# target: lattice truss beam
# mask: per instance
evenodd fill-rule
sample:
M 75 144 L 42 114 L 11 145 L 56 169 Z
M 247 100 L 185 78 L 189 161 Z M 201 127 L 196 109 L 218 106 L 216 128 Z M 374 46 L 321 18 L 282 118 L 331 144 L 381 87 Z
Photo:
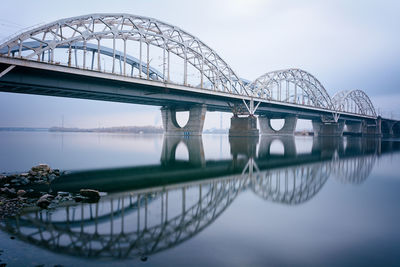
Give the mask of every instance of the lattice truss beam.
M 344 112 L 373 116 L 376 117 L 376 112 L 374 107 L 371 101 L 366 93 L 360 90 L 352 90 L 348 91 L 341 91 L 337 93 L 333 96 L 332 101 L 336 110 Z
M 247 96 L 304 106 L 317 107 L 333 111 L 348 112 L 367 116 L 376 117 L 376 112 L 371 102 L 366 94 L 359 90 L 350 91 L 346 95 L 342 93 L 335 95 L 335 99 L 331 98 L 322 84 L 312 74 L 300 69 L 286 69 L 266 73 L 250 83 L 238 77 L 225 61 L 213 50 L 196 37 L 177 27 L 151 18 L 126 14 L 93 14 L 59 20 L 27 31 L 12 37 L 0 45 L 0 56 L 14 57 L 54 64 L 103 72 L 109 72 L 114 74 L 185 85 L 243 96 Z
M 303 105 L 307 105 L 321 108 L 332 109 L 332 102 L 329 95 L 321 83 L 312 75 L 304 70 L 296 69 L 286 69 L 266 73 L 255 80 L 247 86 L 253 91 L 253 93 L 259 97 L 277 101 Z
M 205 85 L 211 86 L 205 89 L 227 92 L 234 94 L 248 95 L 247 91 L 242 82 L 232 69 L 225 63 L 217 53 L 197 38 L 177 27 L 151 18 L 126 14 L 93 14 L 89 15 L 63 19 L 33 29 L 11 38 L 7 41 L 0 45 L 0 54 L 10 56 L 56 64 L 61 64 L 100 71 L 108 71 L 116 74 L 133 76 L 137 69 L 137 76 L 147 75 L 147 79 L 154 79 L 190 85 L 189 82 L 196 83 L 201 89 Z M 179 68 L 182 83 L 172 79 L 174 67 Z M 136 60 L 128 53 L 132 51 L 140 56 Z M 150 71 L 150 63 L 160 71 Z M 104 54 L 111 58 L 107 60 L 103 59 Z M 62 48 L 65 53 L 58 53 Z

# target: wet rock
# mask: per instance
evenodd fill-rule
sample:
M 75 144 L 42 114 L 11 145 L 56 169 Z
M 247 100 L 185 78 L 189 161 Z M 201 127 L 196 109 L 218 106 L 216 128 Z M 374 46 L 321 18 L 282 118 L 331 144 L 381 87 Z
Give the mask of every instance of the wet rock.
M 26 194 L 26 191 L 24 190 L 18 190 L 17 193 L 18 196 L 22 196 Z
M 33 172 L 34 171 L 38 171 L 47 172 L 51 170 L 49 165 L 45 164 L 40 164 L 34 167 L 32 167 Z
M 50 204 L 52 202 L 46 199 L 39 199 L 36 203 L 37 206 L 43 209 L 47 209 L 47 208 Z
M 87 198 L 92 201 L 98 201 L 100 199 L 100 195 L 99 191 L 91 189 L 81 189 L 80 191 L 80 195 Z
M 17 194 L 14 188 L 9 188 L 5 187 L 3 188 L 2 189 L 1 187 L 0 192 L 8 197 L 11 197 L 12 198 L 17 196 Z
M 36 205 L 40 207 L 41 208 L 45 209 L 51 204 L 51 200 L 55 199 L 54 198 L 54 196 L 49 194 L 44 194 L 46 195 L 41 196 L 37 202 L 36 201 Z
M 69 193 L 67 192 L 66 192 L 61 191 L 57 192 L 57 194 L 63 197 L 65 196 L 69 196 Z

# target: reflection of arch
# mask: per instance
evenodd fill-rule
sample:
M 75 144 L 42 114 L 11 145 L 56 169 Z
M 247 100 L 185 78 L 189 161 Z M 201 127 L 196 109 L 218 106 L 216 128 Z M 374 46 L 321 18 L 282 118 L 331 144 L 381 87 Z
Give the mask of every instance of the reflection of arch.
M 262 159 L 263 158 L 267 158 L 271 156 L 271 150 L 270 152 L 271 144 L 272 144 L 274 140 L 279 140 L 282 144 L 284 148 L 284 154 L 280 157 L 294 157 L 297 155 L 294 136 L 268 136 L 262 135 L 258 152 L 258 158 Z M 274 155 L 275 157 L 279 157 L 279 155 Z
M 337 179 L 345 183 L 359 184 L 365 181 L 370 174 L 375 164 L 376 160 L 376 154 L 366 156 L 362 157 L 357 157 L 346 159 L 340 159 L 335 162 L 333 168 L 335 176 Z
M 187 149 L 189 157 L 189 164 L 196 166 L 204 166 L 205 164 L 204 150 L 201 136 L 182 137 L 178 136 L 164 136 L 161 157 L 161 163 L 164 165 L 173 164 L 176 160 L 175 156 L 176 154 L 176 150 L 179 144 L 183 143 Z
M 248 87 L 259 97 L 279 101 L 297 104 L 332 109 L 332 104 L 331 99 L 324 87 L 314 76 L 304 70 L 296 69 L 286 69 L 267 73 L 254 80 Z
M 131 194 L 116 196 L 121 203 L 128 197 L 136 199 L 137 203 L 143 202 L 140 198 L 144 198 L 144 204 L 140 208 L 128 213 L 123 208 L 117 217 L 111 211 L 109 221 L 97 221 L 97 212 L 102 203 L 112 201 L 112 197 L 103 198 L 100 203 L 80 205 L 76 207 L 79 211 L 85 207 L 94 206 L 95 212 L 92 223 L 84 223 L 85 218 L 75 221 L 76 227 L 70 221 L 71 215 L 68 210 L 68 206 L 58 214 L 56 213 L 50 214 L 44 211 L 39 211 L 25 214 L 17 219 L 19 223 L 11 219 L 0 225 L 2 229 L 14 233 L 21 239 L 29 242 L 58 252 L 80 256 L 100 258 L 127 258 L 153 254 L 175 246 L 185 241 L 200 232 L 215 220 L 233 201 L 247 180 L 230 178 L 217 181 L 212 181 L 177 187 L 171 186 L 166 188 L 149 190 L 132 195 Z M 196 193 L 198 198 L 190 203 L 186 195 L 190 190 Z M 158 202 L 148 202 L 146 197 L 156 194 Z M 53 219 L 58 216 L 64 217 L 64 224 L 59 220 L 53 224 Z M 160 213 L 161 220 L 154 221 L 151 215 Z M 174 202 L 174 196 L 180 195 L 181 199 Z M 175 211 L 176 215 L 171 213 Z
M 97 204 L 73 204 L 69 203 L 50 214 L 46 211 L 28 210 L 18 218 L 0 222 L 0 228 L 13 234 L 22 240 L 47 249 L 71 255 L 100 258 L 132 258 L 151 255 L 178 245 L 194 236 L 215 221 L 242 191 L 249 189 L 265 200 L 291 205 L 301 204 L 313 198 L 322 188 L 331 173 L 342 175 L 335 172 L 340 164 L 348 170 L 345 174 L 346 180 L 355 183 L 365 180 L 371 170 L 376 158 L 375 154 L 360 158 L 348 158 L 329 160 L 312 164 L 294 165 L 282 168 L 273 167 L 265 170 L 260 170 L 253 158 L 250 158 L 242 173 L 218 178 L 164 186 L 155 186 L 136 191 L 105 196 Z
M 311 165 L 298 167 L 292 167 L 284 169 L 272 170 L 260 173 L 251 182 L 252 191 L 263 199 L 281 203 L 289 204 L 291 205 L 303 203 L 310 199 L 317 194 L 330 176 L 330 165 L 325 163 Z
M 366 93 L 361 90 L 351 90 L 349 91 L 342 91 L 337 93 L 332 97 L 332 101 L 337 111 L 341 111 L 351 113 L 370 116 L 375 118 L 376 114 L 375 109 L 371 101 Z
M 150 18 L 126 14 L 91 14 L 82 16 L 63 19 L 32 29 L 10 38 L 4 43 L 0 45 L 0 53 L 12 58 L 12 50 L 18 50 L 14 57 L 40 61 L 52 64 L 60 64 L 71 66 L 72 60 L 77 58 L 72 56 L 73 46 L 77 43 L 83 43 L 83 53 L 79 67 L 87 69 L 87 44 L 95 45 L 100 51 L 101 43 L 108 40 L 113 51 L 112 62 L 112 73 L 116 73 L 117 65 L 122 65 L 120 74 L 128 76 L 126 60 L 127 54 L 126 50 L 135 44 L 139 46 L 140 52 L 139 65 L 141 70 L 142 54 L 147 54 L 146 66 L 148 67 L 150 62 L 149 51 L 150 46 L 160 50 L 163 58 L 162 71 L 164 79 L 169 80 L 169 71 L 170 54 L 174 54 L 183 60 L 182 67 L 184 79 L 183 84 L 188 85 L 187 77 L 188 63 L 197 70 L 201 80 L 200 88 L 209 80 L 211 85 L 210 90 L 219 91 L 224 91 L 236 94 L 248 95 L 247 91 L 239 78 L 227 64 L 221 59 L 217 53 L 197 38 L 175 26 Z M 61 62 L 56 62 L 57 54 L 62 46 L 68 46 L 68 60 Z M 121 57 L 117 62 L 116 49 L 118 42 L 124 48 L 123 63 Z M 97 64 L 94 69 L 101 72 L 100 53 L 98 52 Z M 40 42 L 40 47 L 28 46 L 33 42 Z M 48 54 L 48 59 L 45 59 L 44 54 Z

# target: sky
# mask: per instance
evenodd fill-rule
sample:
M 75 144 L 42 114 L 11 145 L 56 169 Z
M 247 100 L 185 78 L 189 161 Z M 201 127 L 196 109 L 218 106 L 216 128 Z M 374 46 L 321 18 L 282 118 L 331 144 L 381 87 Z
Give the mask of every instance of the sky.
M 167 1 L 155 0 L 103 1 L 76 1 L 72 0 L 58 4 L 54 1 L 15 1 L 3 3 L 0 12 L 0 40 L 25 28 L 59 19 L 93 13 L 127 13 L 151 17 L 175 25 L 197 37 L 218 53 L 239 76 L 252 81 L 268 71 L 289 68 L 301 68 L 313 74 L 324 86 L 330 95 L 340 90 L 361 89 L 369 95 L 378 112 L 384 116 L 400 118 L 400 37 L 399 33 L 400 25 L 400 2 L 385 0 L 378 1 L 344 0 L 327 1 L 309 0 L 300 1 L 292 0 L 269 1 L 255 0 L 239 0 Z M 162 125 L 159 107 L 41 96 L 6 93 L 0 93 L 0 127 L 44 127 L 59 126 L 63 116 L 65 127 L 104 127 L 124 125 Z M 214 127 L 219 128 L 221 115 L 216 112 L 207 112 L 205 129 Z M 224 113 L 222 127 L 229 128 L 231 114 Z M 299 127 L 307 128 L 310 124 L 300 122 Z

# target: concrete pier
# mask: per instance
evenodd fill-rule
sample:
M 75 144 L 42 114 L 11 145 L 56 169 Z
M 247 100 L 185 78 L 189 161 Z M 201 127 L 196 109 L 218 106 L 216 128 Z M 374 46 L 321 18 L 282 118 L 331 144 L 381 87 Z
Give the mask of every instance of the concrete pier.
M 344 127 L 345 123 L 343 121 L 335 122 L 312 121 L 313 130 L 314 132 L 314 136 L 342 136 L 343 134 Z
M 257 136 L 259 135 L 259 131 L 257 128 L 257 119 L 255 116 L 249 115 L 251 116 L 243 117 L 233 116 L 231 119 L 231 125 L 229 131 L 229 136 L 243 136 L 241 137 Z
M 206 109 L 206 105 L 196 105 L 189 108 L 189 118 L 187 124 L 183 127 L 179 126 L 176 119 L 176 109 L 169 107 L 162 107 L 161 110 L 164 132 L 164 134 L 168 136 L 175 136 L 173 135 L 182 136 L 198 136 L 202 135 L 203 128 L 205 119 Z
M 297 116 L 288 116 L 284 118 L 285 121 L 283 127 L 279 130 L 278 131 L 274 130 L 271 126 L 271 119 L 268 117 L 264 116 L 260 116 L 259 119 L 261 134 L 264 135 L 294 135 L 297 123 Z

